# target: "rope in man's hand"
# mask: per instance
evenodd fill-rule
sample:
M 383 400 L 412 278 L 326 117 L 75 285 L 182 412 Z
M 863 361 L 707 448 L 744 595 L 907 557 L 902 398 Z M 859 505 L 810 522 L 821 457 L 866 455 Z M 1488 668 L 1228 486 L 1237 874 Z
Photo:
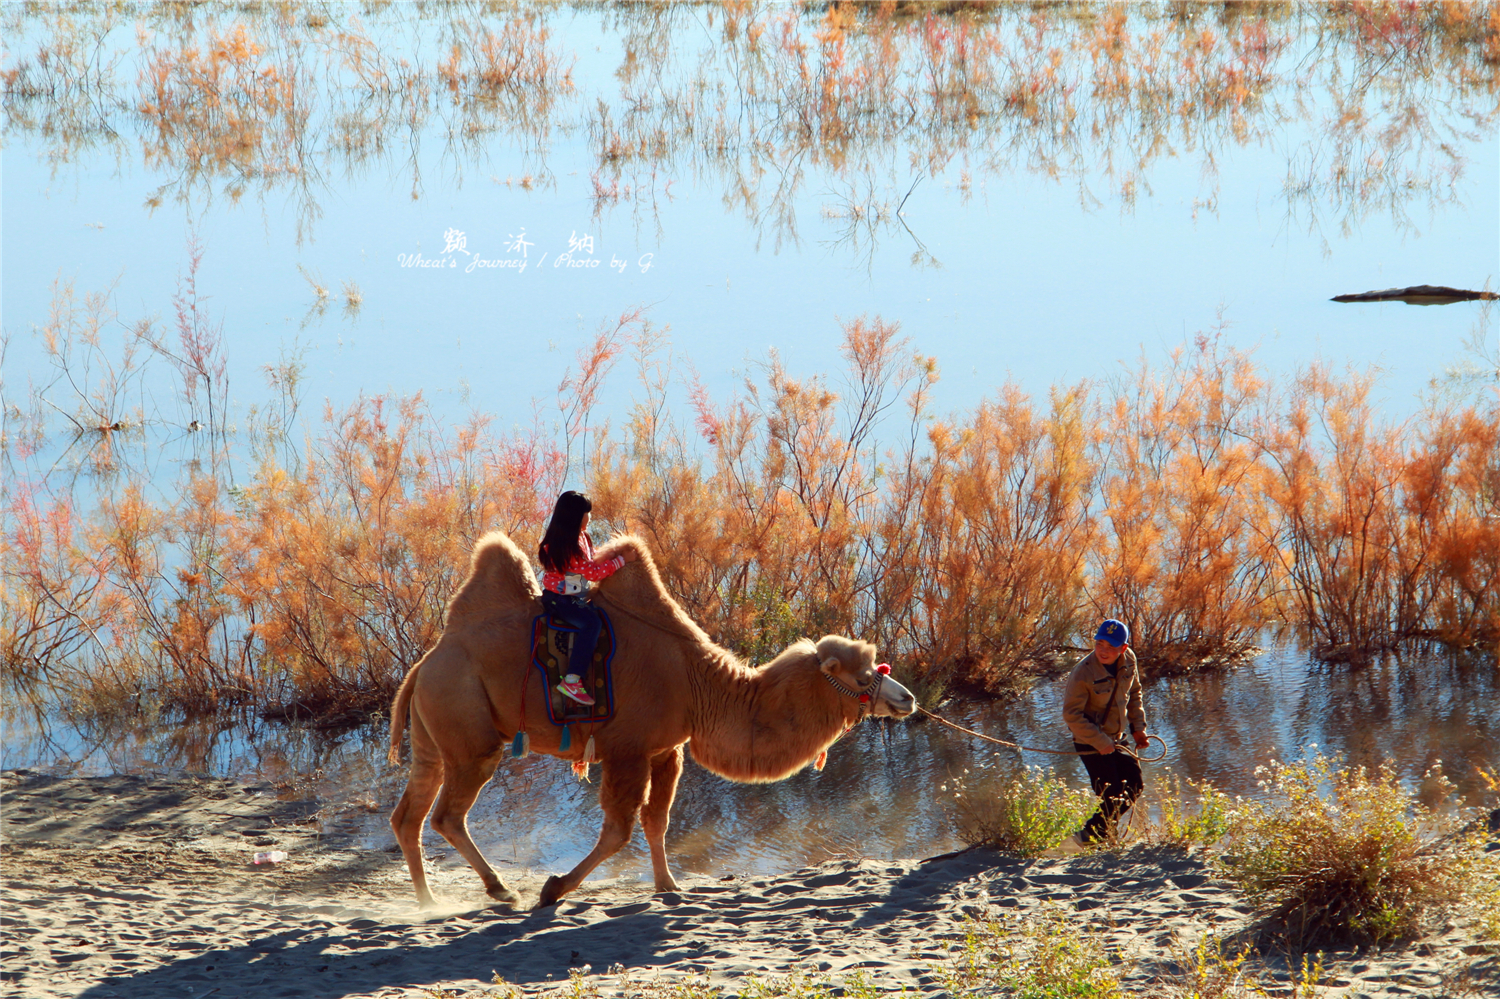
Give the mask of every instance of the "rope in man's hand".
M 1026 747 L 1019 744 L 990 736 L 956 724 L 919 705 L 918 710 L 924 715 L 950 728 L 984 741 L 1018 750 L 1055 755 L 1083 756 L 1090 755 L 1104 755 L 1095 750 L 1060 750 Z M 1126 746 L 1118 744 L 1115 750 L 1133 758 L 1142 763 L 1152 763 L 1162 761 L 1167 754 L 1167 748 L 1163 738 L 1149 733 L 1146 740 L 1161 743 L 1161 754 L 1154 757 L 1143 757 Z

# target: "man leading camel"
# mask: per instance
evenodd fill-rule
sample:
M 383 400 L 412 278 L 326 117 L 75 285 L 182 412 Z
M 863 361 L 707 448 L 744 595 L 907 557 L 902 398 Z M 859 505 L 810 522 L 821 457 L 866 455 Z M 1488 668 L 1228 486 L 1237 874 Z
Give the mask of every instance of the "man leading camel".
M 1144 788 L 1140 762 L 1130 753 L 1118 751 L 1117 744 L 1123 743 L 1126 719 L 1138 749 L 1148 744 L 1146 719 L 1142 704 L 1141 686 L 1136 657 L 1129 645 L 1129 628 L 1117 619 L 1104 620 L 1096 633 L 1094 650 L 1077 664 L 1068 679 L 1062 712 L 1091 780 L 1092 789 L 1101 800 L 1099 808 L 1080 830 L 1062 843 L 1062 852 L 1075 852 L 1108 837 L 1120 815 L 1135 802 Z

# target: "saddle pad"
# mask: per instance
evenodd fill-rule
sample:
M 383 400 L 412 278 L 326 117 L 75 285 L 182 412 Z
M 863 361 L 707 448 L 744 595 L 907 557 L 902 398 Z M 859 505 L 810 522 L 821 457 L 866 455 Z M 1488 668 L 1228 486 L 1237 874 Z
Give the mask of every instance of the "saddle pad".
M 602 626 L 584 686 L 596 701 L 594 705 L 579 704 L 557 690 L 557 685 L 568 672 L 569 658 L 565 637 L 573 635 L 572 629 L 545 613 L 535 616 L 532 629 L 532 663 L 541 673 L 547 693 L 546 703 L 549 721 L 558 726 L 578 722 L 602 722 L 613 718 L 614 708 L 611 666 L 615 648 L 615 637 L 611 620 L 602 608 L 595 607 L 602 619 Z

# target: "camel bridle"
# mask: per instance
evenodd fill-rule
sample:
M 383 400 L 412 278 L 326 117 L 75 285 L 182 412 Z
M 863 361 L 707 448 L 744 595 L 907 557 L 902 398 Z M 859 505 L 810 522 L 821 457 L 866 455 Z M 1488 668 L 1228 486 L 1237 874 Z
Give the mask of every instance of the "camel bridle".
M 873 695 L 890 673 L 890 664 L 881 663 L 876 666 L 876 674 L 869 684 L 859 688 L 853 688 L 845 684 L 836 678 L 830 673 L 824 672 L 823 676 L 834 688 L 844 695 L 855 698 L 861 703 L 863 712 L 873 713 Z

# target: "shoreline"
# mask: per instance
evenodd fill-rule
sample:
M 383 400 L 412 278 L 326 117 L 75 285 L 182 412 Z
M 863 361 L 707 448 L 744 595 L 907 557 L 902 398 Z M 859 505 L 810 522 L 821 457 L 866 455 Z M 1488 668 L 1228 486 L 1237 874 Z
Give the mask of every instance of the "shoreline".
M 223 778 L 53 777 L 27 770 L 0 773 L 0 860 L 5 994 L 44 997 L 372 996 L 503 995 L 494 974 L 532 994 L 569 986 L 569 970 L 585 968 L 584 986 L 605 995 L 640 991 L 642 983 L 699 979 L 721 988 L 745 977 L 774 978 L 797 972 L 836 986 L 861 973 L 876 991 L 947 992 L 939 969 L 962 944 L 969 921 L 1060 913 L 1121 957 L 1122 993 L 1141 994 L 1170 980 L 1179 958 L 1208 933 L 1230 940 L 1249 926 L 1250 912 L 1200 854 L 1147 846 L 1062 860 L 1022 860 L 976 848 L 922 860 L 843 859 L 764 879 L 680 875 L 680 891 L 658 895 L 634 876 L 589 881 L 550 910 L 494 908 L 468 865 L 444 852 L 428 868 L 442 909 L 419 911 L 399 853 L 358 849 L 349 837 L 321 832 L 316 801 L 280 801 L 268 785 L 244 785 Z M 1323 997 L 1438 995 L 1465 973 L 1478 983 L 1500 981 L 1500 943 L 1480 943 L 1455 919 L 1418 941 L 1376 953 L 1325 954 Z M 1289 992 L 1290 969 L 1275 956 L 1251 961 L 1272 994 Z M 501 868 L 503 876 L 533 905 L 548 873 Z M 255 866 L 253 852 L 275 848 L 291 855 L 283 864 Z

